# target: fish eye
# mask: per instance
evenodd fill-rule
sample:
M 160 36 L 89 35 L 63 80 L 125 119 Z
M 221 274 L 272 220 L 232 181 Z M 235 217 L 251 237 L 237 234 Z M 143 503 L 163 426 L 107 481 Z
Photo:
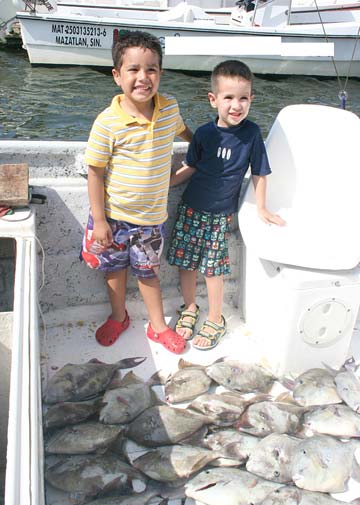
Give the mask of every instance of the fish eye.
M 278 471 L 274 471 L 273 475 L 275 476 L 273 477 L 279 477 L 280 476 L 280 472 Z
M 306 450 L 302 450 L 303 455 L 304 454 L 307 454 Z

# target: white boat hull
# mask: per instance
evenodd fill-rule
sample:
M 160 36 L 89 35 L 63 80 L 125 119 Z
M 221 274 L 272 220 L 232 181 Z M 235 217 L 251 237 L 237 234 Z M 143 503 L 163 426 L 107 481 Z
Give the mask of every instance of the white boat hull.
M 32 184 L 47 197 L 47 204 L 37 206 L 35 219 L 35 209 L 15 212 L 12 222 L 1 220 L 0 237 L 17 239 L 16 281 L 14 297 L 13 359 L 9 419 L 5 505 L 70 505 L 69 495 L 43 483 L 44 454 L 41 425 L 41 379 L 43 388 L 53 373 L 67 363 L 84 363 L 93 358 L 109 363 L 125 357 L 144 356 L 147 360 L 133 372 L 147 381 L 158 369 L 165 375 L 177 370 L 179 357 L 145 338 L 147 314 L 133 276 L 129 276 L 127 307 L 131 316 L 130 328 L 113 347 L 99 346 L 93 336 L 95 328 L 108 316 L 109 308 L 102 272 L 91 271 L 78 260 L 78 250 L 88 213 L 87 183 L 81 176 L 85 142 L 0 141 L 0 161 L 17 163 L 26 159 L 30 166 Z M 266 263 L 244 245 L 234 221 L 229 245 L 233 273 L 225 281 L 225 297 L 224 312 L 228 325 L 227 333 L 219 346 L 202 354 L 189 345 L 183 357 L 189 362 L 207 365 L 222 357 L 230 357 L 244 362 L 264 364 L 281 377 L 281 370 L 297 373 L 311 367 L 328 366 L 339 369 L 346 356 L 360 357 L 359 268 L 335 270 L 315 270 L 267 261 L 268 274 L 253 263 Z M 175 323 L 179 305 L 178 272 L 163 261 L 160 272 L 166 320 L 172 327 Z M 356 189 L 359 178 L 349 178 L 349 163 L 333 176 L 335 183 L 339 180 L 338 210 L 342 210 L 341 203 L 350 201 L 354 189 L 346 183 L 354 179 Z M 294 151 L 287 149 L 285 130 L 278 128 L 278 139 L 281 180 L 298 145 L 295 134 Z M 318 196 L 319 208 L 324 208 L 324 201 L 333 202 L 328 196 L 329 185 L 318 191 L 315 181 L 321 182 L 320 174 L 311 179 L 305 188 Z M 165 225 L 170 233 L 182 187 L 173 187 L 169 195 L 169 219 Z M 348 252 L 335 232 L 334 219 L 324 228 L 334 237 L 337 261 L 343 261 Z M 341 120 L 330 123 L 334 129 L 333 137 L 356 137 L 357 132 L 352 121 L 350 132 Z M 205 282 L 199 279 L 197 294 L 202 318 L 208 312 Z M 360 484 L 352 479 L 348 491 L 336 497 L 344 503 L 360 496 Z M 174 166 L 178 166 L 186 150 L 186 143 L 174 143 Z M 358 203 L 340 223 L 356 223 Z M 311 256 L 317 256 L 319 250 L 309 238 L 304 244 Z M 344 144 L 331 142 L 335 150 L 341 158 Z M 308 330 L 311 337 L 319 335 L 324 339 L 320 345 L 308 338 Z M 300 148 L 293 165 L 299 166 L 304 149 Z M 348 228 L 358 245 L 357 226 Z M 43 329 L 38 323 L 37 301 L 41 310 Z M 299 181 L 298 172 L 290 188 L 294 191 Z M 267 140 L 268 150 L 274 154 L 274 144 Z M 347 314 L 351 314 L 351 324 L 346 324 Z M 179 500 L 171 500 L 168 505 L 178 505 Z M 338 114 L 345 115 L 350 113 L 333 109 Z M 241 220 L 241 235 L 244 229 L 244 216 Z M 255 329 L 261 321 L 262 332 Z M 339 322 L 345 331 L 340 335 Z M 319 106 L 298 106 L 305 109 Z M 246 325 L 242 311 L 245 306 Z M 354 246 L 354 254 L 360 251 Z
M 220 25 L 210 21 L 194 22 L 178 22 L 172 21 L 154 26 L 154 20 L 138 20 L 124 19 L 117 21 L 107 18 L 64 16 L 52 15 L 33 15 L 29 13 L 18 13 L 24 45 L 27 50 L 31 64 L 37 65 L 81 65 L 99 67 L 112 67 L 111 50 L 114 38 L 123 30 L 139 29 L 154 33 L 165 47 L 165 37 L 209 36 L 209 44 L 215 44 L 218 36 L 229 37 L 229 48 L 234 47 L 230 37 L 239 39 L 254 36 L 273 37 L 281 37 L 281 41 L 286 44 L 298 43 L 322 43 L 326 42 L 334 44 L 334 59 L 330 56 L 310 56 L 306 54 L 298 56 L 258 54 L 254 56 L 242 52 L 240 44 L 238 58 L 247 63 L 254 72 L 260 74 L 285 74 L 327 76 L 360 76 L 360 44 L 356 45 L 358 27 L 357 23 L 339 23 L 326 25 L 327 38 L 324 37 L 322 27 L 312 25 L 276 27 L 242 27 L 227 25 Z M 168 56 L 165 50 L 164 69 L 191 71 L 211 71 L 216 64 L 229 56 L 225 49 L 223 54 L 216 56 L 212 54 L 199 56 L 194 48 L 194 55 Z M 350 65 L 355 45 L 356 47 L 352 63 Z
M 338 370 L 347 357 L 353 356 L 358 364 L 360 355 L 360 281 L 358 223 L 360 203 L 356 198 L 360 181 L 356 145 L 360 128 L 360 120 L 355 114 L 330 107 L 300 104 L 287 107 L 279 114 L 265 143 L 273 171 L 267 191 L 269 209 L 286 217 L 287 227 L 280 228 L 268 227 L 258 219 L 251 184 L 244 191 L 237 224 L 235 215 L 229 240 L 232 274 L 225 279 L 223 312 L 227 322 L 227 332 L 219 346 L 204 353 L 189 345 L 183 356 L 187 362 L 207 365 L 222 357 L 264 365 L 279 377 L 326 365 Z M 177 370 L 179 357 L 145 338 L 147 314 L 134 277 L 129 275 L 127 305 L 131 320 L 130 327 L 112 347 L 99 346 L 93 336 L 95 329 L 108 316 L 109 308 L 103 275 L 87 268 L 78 260 L 79 247 L 88 215 L 87 183 L 82 177 L 85 142 L 20 141 L 0 141 L 0 161 L 10 163 L 29 162 L 33 186 L 47 197 L 47 204 L 28 209 L 16 210 L 15 214 L 0 222 L 0 238 L 16 240 L 16 274 L 14 292 L 12 364 L 8 436 L 5 505 L 71 505 L 69 494 L 44 483 L 44 450 L 42 436 L 41 386 L 45 389 L 49 378 L 66 363 L 84 363 L 93 358 L 110 364 L 124 357 L 142 356 L 148 358 L 133 372 L 146 381 L 159 369 L 164 377 Z M 166 320 L 171 327 L 175 324 L 180 301 L 177 270 L 162 261 L 160 274 Z M 169 192 L 169 218 L 165 224 L 170 234 L 182 189 L 180 185 Z M 350 478 L 348 491 L 334 495 L 343 503 L 360 497 L 360 483 Z M 208 310 L 205 282 L 200 279 L 197 288 L 197 301 L 203 318 Z M 188 146 L 184 143 L 174 143 L 173 167 L 179 166 Z M 226 491 L 219 489 L 219 501 L 228 504 Z M 270 393 L 277 399 L 279 390 L 275 386 Z M 179 500 L 170 500 L 168 505 L 178 505 Z

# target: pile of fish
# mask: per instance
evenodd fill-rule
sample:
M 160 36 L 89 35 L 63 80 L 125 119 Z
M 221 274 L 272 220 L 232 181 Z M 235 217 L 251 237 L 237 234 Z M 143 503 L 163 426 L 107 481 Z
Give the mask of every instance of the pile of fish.
M 354 360 L 349 360 L 338 370 L 313 368 L 294 379 L 276 377 L 262 366 L 223 358 L 207 366 L 192 364 L 180 359 L 177 372 L 166 376 L 159 371 L 146 382 L 131 371 L 122 377 L 119 370 L 138 366 L 145 358 L 129 358 L 110 365 L 95 361 L 80 365 L 69 364 L 58 370 L 50 380 L 44 393 L 44 446 L 46 457 L 45 479 L 50 485 L 69 494 L 69 503 L 99 505 L 127 505 L 164 504 L 175 498 L 177 503 L 213 505 L 311 505 L 340 504 L 329 494 L 345 492 L 350 478 L 360 482 L 360 372 Z M 274 397 L 274 383 L 281 384 L 282 393 Z M 164 393 L 164 400 L 155 393 L 159 385 Z M 359 498 L 351 503 L 360 503 Z

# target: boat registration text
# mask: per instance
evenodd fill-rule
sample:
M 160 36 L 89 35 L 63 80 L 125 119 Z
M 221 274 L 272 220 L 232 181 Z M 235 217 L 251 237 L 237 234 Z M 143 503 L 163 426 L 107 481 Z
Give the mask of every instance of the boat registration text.
M 59 23 L 52 23 L 51 31 L 55 36 L 55 43 L 61 45 L 81 46 L 88 47 L 103 47 L 107 37 L 107 31 L 105 27 Z

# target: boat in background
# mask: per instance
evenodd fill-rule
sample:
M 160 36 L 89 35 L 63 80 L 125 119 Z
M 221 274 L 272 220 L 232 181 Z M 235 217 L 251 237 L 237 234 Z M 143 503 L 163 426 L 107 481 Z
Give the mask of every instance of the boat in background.
M 113 9 L 58 5 L 55 12 L 45 13 L 37 10 L 17 12 L 17 17 L 20 21 L 23 43 L 28 53 L 30 62 L 35 65 L 82 65 L 94 67 L 112 67 L 111 47 L 123 31 L 140 29 L 152 33 L 160 39 L 164 49 L 164 68 L 191 72 L 210 71 L 219 62 L 229 57 L 241 59 L 257 74 L 333 76 L 360 77 L 360 47 L 357 43 L 360 31 L 360 19 L 344 22 L 292 23 L 291 6 L 288 0 L 265 1 L 257 0 L 253 3 L 243 1 L 230 12 L 220 18 L 206 12 L 200 7 L 183 2 L 170 9 L 163 11 L 136 9 Z M 190 53 L 185 49 L 187 37 L 192 37 Z M 176 49 L 170 51 L 166 41 L 172 46 L 176 44 Z
M 13 38 L 16 31 L 14 26 L 17 24 L 16 13 L 18 10 L 23 8 L 24 4 L 23 0 L 0 0 L 0 45 L 6 44 L 8 40 Z M 17 34 L 17 39 L 20 40 L 20 36 L 21 35 Z
M 291 22 L 302 23 L 319 22 L 321 18 L 324 22 L 334 22 L 355 21 L 360 10 L 360 0 L 356 0 L 351 2 L 347 0 L 293 0 L 291 6 Z M 57 0 L 57 5 L 68 6 L 81 5 L 81 6 L 94 9 L 101 7 L 124 9 L 132 8 L 137 9 L 145 9 L 168 10 L 182 2 L 184 0 Z M 235 0 L 192 0 L 191 4 L 203 9 L 208 13 L 215 15 L 229 14 L 235 5 Z
M 293 6 L 291 14 L 291 22 L 301 24 L 301 23 L 338 22 L 354 21 L 359 19 L 360 15 L 360 2 L 355 3 L 338 3 L 323 5 L 311 5 L 307 6 L 305 5 Z
M 23 9 L 25 5 L 23 0 L 0 0 L 0 27 L 1 27 L 14 21 L 16 17 L 16 12 L 21 9 Z
M 16 12 L 23 10 L 35 10 L 39 12 L 46 10 L 47 12 L 54 11 L 57 5 L 65 7 L 69 7 L 80 6 L 91 10 L 95 10 L 101 8 L 113 10 L 126 10 L 130 9 L 148 11 L 146 10 L 162 12 L 169 10 L 185 0 L 37 0 L 33 2 L 29 2 L 24 0 L 0 0 L 0 27 L 11 24 L 16 20 Z M 292 3 L 292 17 L 294 22 L 317 22 L 321 19 L 326 22 L 339 22 L 355 20 L 360 9 L 360 0 L 355 0 L 351 2 L 347 0 L 294 0 Z M 235 6 L 235 0 L 192 0 L 191 4 L 204 9 L 207 13 L 211 13 L 215 16 L 228 15 Z

